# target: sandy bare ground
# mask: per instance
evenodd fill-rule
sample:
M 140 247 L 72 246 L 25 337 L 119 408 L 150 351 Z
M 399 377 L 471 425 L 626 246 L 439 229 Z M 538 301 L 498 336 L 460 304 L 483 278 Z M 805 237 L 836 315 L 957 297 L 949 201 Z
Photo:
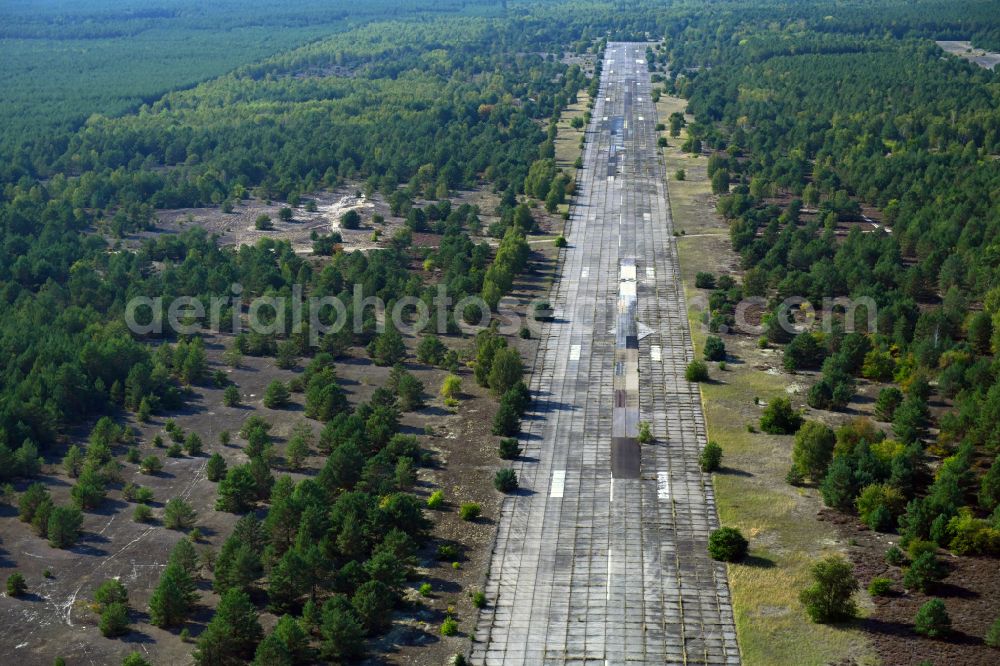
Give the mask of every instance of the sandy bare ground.
M 993 70 L 1000 61 L 1000 53 L 984 51 L 986 50 L 973 47 L 970 41 L 963 41 L 944 40 L 935 42 L 938 46 L 948 53 L 970 61 L 981 67 L 988 69 Z

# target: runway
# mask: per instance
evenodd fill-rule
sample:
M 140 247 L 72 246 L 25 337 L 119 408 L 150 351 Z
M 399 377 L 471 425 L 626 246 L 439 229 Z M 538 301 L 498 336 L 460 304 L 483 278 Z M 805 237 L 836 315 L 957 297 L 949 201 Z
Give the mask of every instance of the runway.
M 593 111 L 560 277 L 553 289 L 554 321 L 545 326 L 530 380 L 535 403 L 524 424 L 522 459 L 515 464 L 523 491 L 504 500 L 485 593 L 490 603 L 478 616 L 472 655 L 473 664 L 537 665 L 542 664 L 739 664 L 739 655 L 724 564 L 713 562 L 706 553 L 707 534 L 718 526 L 710 478 L 699 471 L 697 456 L 707 441 L 698 388 L 684 379 L 685 366 L 693 357 L 668 204 L 664 169 L 656 145 L 656 115 L 644 53 L 646 43 L 610 43 L 606 49 L 600 92 Z M 642 421 L 650 423 L 655 442 L 641 445 L 635 440 Z

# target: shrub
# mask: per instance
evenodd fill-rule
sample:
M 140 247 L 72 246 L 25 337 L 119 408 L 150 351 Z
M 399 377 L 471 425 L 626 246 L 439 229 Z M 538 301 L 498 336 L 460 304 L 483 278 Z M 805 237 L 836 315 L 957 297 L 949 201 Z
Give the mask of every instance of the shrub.
M 991 625 L 987 631 L 984 640 L 987 645 L 994 648 L 1000 648 L 1000 617 L 998 617 Z
M 518 480 L 516 472 L 510 468 L 504 468 L 497 471 L 494 478 L 493 483 L 495 487 L 498 491 L 508 493 L 518 488 Z
M 428 509 L 436 510 L 442 507 L 444 502 L 444 495 L 442 490 L 436 490 L 427 498 L 426 504 Z
M 153 516 L 151 508 L 145 504 L 137 504 L 133 513 L 133 519 L 135 522 L 146 523 L 150 522 Z
M 24 595 L 27 591 L 27 585 L 24 577 L 20 572 L 15 572 L 8 577 L 6 583 L 7 596 L 14 598 Z
M 432 585 L 429 583 L 422 583 L 419 588 L 419 594 L 423 597 L 430 597 L 432 593 Z
M 186 437 L 184 443 L 184 448 L 187 454 L 191 456 L 195 456 L 200 455 L 203 450 L 203 442 L 199 435 L 191 431 Z
M 139 465 L 139 471 L 145 474 L 155 474 L 163 468 L 163 463 L 157 456 L 146 456 Z
M 946 573 L 943 566 L 934 553 L 926 552 L 913 560 L 909 568 L 904 575 L 903 584 L 906 589 L 913 590 L 919 590 L 926 593 L 933 584 L 943 579 Z
M 360 228 L 361 219 L 360 215 L 357 211 L 352 209 L 343 214 L 340 219 L 340 224 L 343 229 L 353 230 Z
M 506 403 L 502 403 L 495 415 L 492 428 L 492 434 L 500 436 L 509 436 L 516 435 L 520 429 L 520 416 L 516 410 L 512 405 Z
M 934 542 L 921 539 L 912 539 L 907 546 L 907 553 L 910 559 L 911 560 L 915 560 L 926 553 L 936 554 L 937 546 Z
M 287 406 L 290 399 L 290 393 L 286 385 L 282 381 L 275 380 L 269 384 L 265 392 L 263 402 L 264 406 L 270 409 L 278 409 Z
M 637 440 L 640 444 L 646 444 L 653 441 L 653 437 L 650 424 L 646 421 L 639 422 L 639 430 Z
M 870 484 L 863 489 L 856 500 L 856 505 L 860 515 L 861 521 L 871 529 L 877 531 L 886 531 L 896 524 L 896 519 L 903 509 L 905 504 L 905 499 L 898 489 L 888 484 Z
M 470 593 L 470 599 L 474 607 L 478 609 L 485 608 L 487 601 L 486 595 L 480 590 L 475 591 Z
M 132 446 L 127 449 L 126 455 L 126 461 L 134 464 L 140 462 L 140 453 L 137 447 Z
M 458 623 L 453 617 L 447 617 L 443 622 L 441 626 L 441 634 L 444 636 L 453 636 L 457 634 L 458 630 Z
M 461 379 L 457 375 L 449 374 L 444 378 L 440 391 L 440 395 L 446 399 L 457 399 L 461 394 Z
M 469 521 L 474 520 L 480 516 L 481 512 L 481 506 L 477 503 L 468 502 L 470 503 L 463 503 L 460 508 L 459 515 L 462 520 Z
M 685 379 L 690 382 L 705 382 L 709 380 L 708 366 L 703 361 L 695 360 L 688 364 L 685 370 Z
M 675 180 L 680 181 L 684 181 L 686 178 L 686 171 L 683 169 L 678 169 L 674 175 Z
M 708 336 L 703 352 L 704 358 L 709 361 L 724 361 L 726 358 L 726 350 L 724 342 L 720 337 L 714 336 Z
M 566 239 L 563 235 L 560 235 L 555 238 L 554 244 L 556 248 L 563 248 L 567 247 L 568 243 Z
M 100 614 L 99 629 L 102 635 L 106 637 L 115 637 L 123 635 L 129 632 L 128 611 L 127 607 L 121 603 L 116 602 L 107 605 Z
M 695 284 L 697 288 L 710 289 L 714 289 L 716 285 L 715 276 L 709 272 L 698 272 L 696 275 Z
M 914 628 L 917 633 L 933 638 L 945 635 L 951 631 L 951 621 L 944 604 L 940 599 L 931 599 L 918 610 L 914 620 Z
M 893 566 L 901 566 L 906 563 L 907 559 L 903 552 L 896 546 L 892 546 L 886 551 L 885 558 L 887 563 Z
M 874 577 L 869 584 L 868 589 L 869 594 L 873 596 L 885 596 L 891 589 L 893 580 L 886 577 Z
M 182 457 L 183 449 L 181 443 L 175 443 L 167 448 L 166 455 L 169 457 Z
M 128 591 L 120 581 L 113 579 L 109 579 L 104 582 L 95 590 L 94 597 L 94 601 L 102 608 L 115 603 L 127 605 L 128 601 Z
M 699 457 L 699 464 L 703 472 L 712 472 L 717 470 L 721 467 L 722 453 L 722 449 L 715 441 L 709 441 L 702 451 Z
M 185 501 L 175 497 L 167 502 L 164 509 L 164 526 L 169 529 L 186 530 L 194 526 L 197 514 L 195 510 Z
M 814 582 L 800 593 L 800 599 L 812 621 L 819 623 L 834 622 L 851 619 L 856 615 L 857 609 L 852 599 L 852 594 L 860 588 L 853 575 L 851 565 L 840 556 L 830 556 L 815 563 L 811 569 Z
M 736 562 L 741 560 L 747 555 L 748 543 L 739 530 L 731 527 L 722 527 L 713 531 L 710 535 L 708 543 L 708 553 L 714 560 L 729 562 Z
M 265 214 L 259 214 L 255 220 L 255 228 L 258 230 L 269 230 L 273 228 L 272 220 L 269 215 Z
M 459 556 L 459 550 L 457 546 L 453 544 L 449 544 L 445 543 L 438 546 L 436 550 L 436 555 L 438 559 L 443 561 L 456 560 Z
M 794 434 L 802 426 L 803 418 L 797 411 L 792 408 L 788 398 L 778 397 L 767 404 L 760 418 L 760 426 L 762 431 L 772 434 Z
M 515 459 L 522 453 L 517 439 L 513 438 L 504 438 L 500 440 L 499 447 L 499 456 L 503 459 Z
M 239 405 L 241 397 L 239 389 L 235 385 L 231 385 L 227 386 L 223 394 L 223 401 L 225 406 L 234 407 Z

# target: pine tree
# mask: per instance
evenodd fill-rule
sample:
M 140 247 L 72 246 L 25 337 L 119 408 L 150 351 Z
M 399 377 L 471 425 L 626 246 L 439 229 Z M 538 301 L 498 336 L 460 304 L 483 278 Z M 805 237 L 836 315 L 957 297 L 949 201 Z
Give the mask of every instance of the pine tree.
M 150 620 L 155 626 L 162 627 L 177 626 L 185 622 L 193 607 L 196 599 L 195 584 L 179 563 L 173 562 L 166 567 L 152 596 L 149 603 Z
M 223 594 L 214 616 L 199 639 L 197 648 L 194 654 L 195 663 L 201 666 L 212 666 L 244 663 L 252 657 L 263 633 L 259 623 L 257 611 L 246 593 L 237 589 L 231 589 Z

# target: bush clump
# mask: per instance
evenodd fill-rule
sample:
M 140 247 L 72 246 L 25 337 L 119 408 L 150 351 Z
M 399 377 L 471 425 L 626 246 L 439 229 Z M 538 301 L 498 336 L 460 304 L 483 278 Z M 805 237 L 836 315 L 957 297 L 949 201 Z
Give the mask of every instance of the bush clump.
M 503 468 L 496 472 L 493 483 L 496 489 L 501 492 L 508 493 L 518 488 L 518 480 L 516 472 L 510 468 Z
M 719 561 L 734 562 L 740 561 L 747 555 L 748 543 L 739 530 L 731 527 L 721 527 L 711 533 L 708 543 L 708 551 L 711 558 Z
M 709 441 L 702 451 L 699 457 L 699 464 L 702 471 L 706 473 L 716 471 L 720 468 L 722 459 L 722 449 L 720 445 L 713 441 Z
M 818 623 L 838 622 L 853 619 L 858 611 L 852 599 L 852 594 L 860 588 L 853 574 L 851 565 L 840 556 L 830 556 L 815 563 L 811 570 L 814 582 L 800 593 L 800 600 L 811 620 Z
M 709 380 L 708 366 L 702 361 L 696 360 L 689 363 L 685 370 L 685 379 L 690 382 L 705 382 Z
M 940 599 L 931 599 L 918 610 L 914 620 L 914 628 L 917 633 L 933 638 L 945 635 L 951 631 L 951 620 L 944 604 Z

